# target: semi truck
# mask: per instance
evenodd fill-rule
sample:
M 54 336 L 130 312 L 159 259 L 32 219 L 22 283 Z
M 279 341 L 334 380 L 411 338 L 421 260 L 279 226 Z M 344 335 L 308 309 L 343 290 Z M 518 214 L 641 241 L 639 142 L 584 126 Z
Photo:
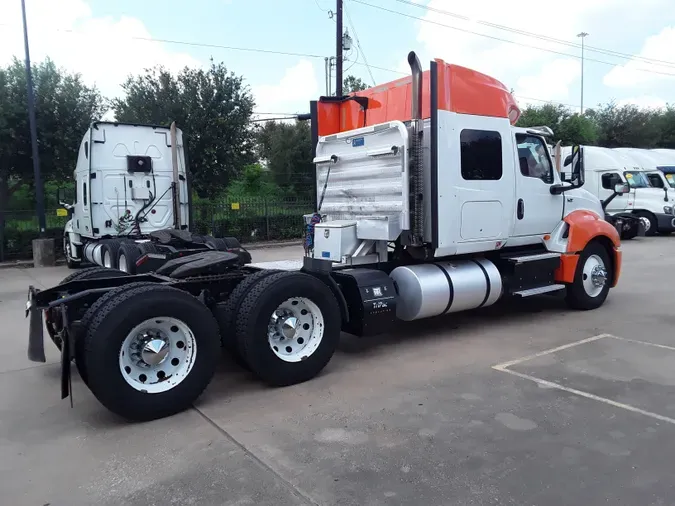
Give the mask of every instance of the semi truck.
M 619 234 L 605 219 L 600 200 L 584 189 L 583 148 L 575 147 L 569 162 L 571 173 L 563 181 L 554 168 L 541 130 L 514 127 L 520 113 L 514 97 L 502 83 L 481 73 L 436 59 L 424 73 L 416 53 L 408 54 L 411 76 L 346 96 L 322 97 L 310 103 L 311 130 L 315 149 L 317 208 L 307 219 L 304 257 L 284 262 L 242 265 L 234 252 L 210 251 L 168 261 L 153 272 L 136 275 L 98 267 L 91 278 L 71 279 L 49 289 L 29 288 L 26 314 L 29 319 L 28 356 L 32 361 L 45 362 L 43 330 L 61 346 L 61 397 L 70 396 L 71 363 L 96 398 L 111 411 L 131 420 L 151 420 L 187 409 L 210 383 L 222 348 L 229 350 L 261 381 L 277 387 L 308 381 L 324 369 L 336 350 L 341 331 L 363 337 L 390 331 L 402 321 L 413 321 L 491 306 L 506 297 L 524 298 L 558 292 L 576 310 L 600 308 L 621 276 L 622 256 Z
M 58 200 L 67 211 L 69 219 L 64 228 L 63 249 L 68 267 L 77 268 L 86 263 L 122 270 L 129 273 L 146 272 L 159 266 L 168 259 L 209 250 L 235 251 L 244 262 L 250 261 L 250 256 L 234 237 L 218 238 L 194 235 L 190 231 L 190 189 L 182 131 L 173 123 L 169 126 L 144 125 L 127 123 L 97 121 L 92 123 L 82 139 L 74 172 L 75 190 L 58 189 Z

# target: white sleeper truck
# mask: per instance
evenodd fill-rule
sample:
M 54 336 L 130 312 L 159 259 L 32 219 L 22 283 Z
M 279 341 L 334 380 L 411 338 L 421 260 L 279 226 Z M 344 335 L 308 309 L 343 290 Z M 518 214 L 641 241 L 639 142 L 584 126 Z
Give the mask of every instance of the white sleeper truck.
M 619 279 L 622 255 L 618 232 L 606 220 L 599 199 L 581 188 L 584 178 L 582 150 L 575 149 L 570 160 L 571 176 L 563 182 L 554 168 L 541 129 L 514 128 L 520 110 L 504 84 L 475 71 L 435 59 L 424 73 L 414 52 L 409 54 L 412 76 L 343 97 L 324 97 L 311 103 L 312 132 L 316 148 L 318 209 L 307 218 L 306 255 L 297 261 L 242 265 L 232 252 L 210 251 L 168 261 L 151 273 L 133 275 L 110 269 L 105 277 L 67 281 L 47 290 L 30 287 L 27 306 L 29 318 L 28 358 L 44 362 L 43 327 L 62 352 L 62 397 L 68 397 L 72 361 L 93 394 L 110 410 L 129 419 L 147 420 L 170 415 L 190 406 L 210 382 L 223 346 L 264 382 L 278 386 L 299 383 L 317 376 L 331 359 L 343 331 L 363 337 L 389 331 L 401 320 L 415 320 L 490 306 L 505 297 L 528 297 L 546 293 L 563 292 L 570 307 L 585 310 L 599 308 Z
M 59 202 L 68 210 L 70 218 L 65 227 L 63 241 L 64 254 L 69 267 L 76 268 L 86 262 L 131 273 L 151 270 L 177 255 L 184 255 L 211 249 L 238 252 L 250 261 L 250 257 L 234 238 L 218 239 L 208 236 L 193 236 L 189 231 L 189 205 L 190 199 L 182 131 L 173 124 L 169 127 L 110 122 L 94 122 L 86 132 L 81 143 L 74 175 L 76 186 L 74 192 L 59 189 Z

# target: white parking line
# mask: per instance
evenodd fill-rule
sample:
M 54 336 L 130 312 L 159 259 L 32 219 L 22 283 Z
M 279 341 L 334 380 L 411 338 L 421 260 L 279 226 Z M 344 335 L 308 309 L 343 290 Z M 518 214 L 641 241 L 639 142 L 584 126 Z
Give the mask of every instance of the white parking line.
M 587 392 L 564 386 L 560 384 L 508 369 L 509 367 L 532 359 L 605 338 L 613 338 L 619 340 L 675 351 L 675 347 L 617 337 L 609 334 L 602 334 L 571 343 L 517 359 L 492 366 L 493 369 L 532 381 L 542 386 L 567 392 L 612 406 L 668 423 L 675 425 L 675 419 L 652 412 L 641 409 L 631 405 L 619 402 Z

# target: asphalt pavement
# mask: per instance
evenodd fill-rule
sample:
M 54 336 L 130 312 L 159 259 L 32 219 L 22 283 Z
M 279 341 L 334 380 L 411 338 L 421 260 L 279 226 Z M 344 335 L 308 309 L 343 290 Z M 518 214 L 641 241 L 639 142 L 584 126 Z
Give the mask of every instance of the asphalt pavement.
M 560 297 L 541 297 L 441 318 L 401 324 L 393 334 L 364 339 L 344 335 L 338 352 L 322 374 L 310 382 L 286 388 L 267 388 L 225 357 L 216 378 L 193 409 L 169 418 L 142 424 L 125 423 L 105 410 L 74 375 L 74 407 L 59 398 L 59 353 L 48 343 L 46 365 L 30 363 L 26 357 L 27 321 L 22 317 L 29 283 L 49 288 L 68 274 L 67 268 L 0 269 L 0 503 L 14 506 L 129 505 L 492 505 L 675 505 L 672 457 L 675 450 L 675 314 L 671 308 L 675 274 L 675 238 L 655 237 L 625 242 L 622 280 L 601 309 L 587 312 L 568 311 Z M 254 262 L 298 258 L 300 246 L 253 251 Z

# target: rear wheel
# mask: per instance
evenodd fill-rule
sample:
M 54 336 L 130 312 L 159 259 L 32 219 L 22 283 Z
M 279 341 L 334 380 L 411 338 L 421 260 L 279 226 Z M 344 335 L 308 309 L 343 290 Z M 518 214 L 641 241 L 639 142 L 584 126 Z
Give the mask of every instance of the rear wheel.
M 286 386 L 306 381 L 316 376 L 328 364 L 339 342 L 341 322 L 339 307 L 330 289 L 321 281 L 307 274 L 296 272 L 281 272 L 261 279 L 249 291 L 242 301 L 236 323 L 236 336 L 239 350 L 252 371 L 264 381 L 275 386 Z
M 137 244 L 132 242 L 121 244 L 117 253 L 117 260 L 118 268 L 122 271 L 131 274 L 136 274 L 136 261 L 140 258 L 141 254 Z
M 127 286 L 107 293 L 99 310 L 88 326 L 85 340 L 84 355 L 89 387 L 98 400 L 110 410 L 123 417 L 134 420 L 151 420 L 171 415 L 187 409 L 199 397 L 210 381 L 215 371 L 219 348 L 217 323 L 208 308 L 191 295 L 175 288 L 157 284 L 141 286 Z
M 245 368 L 249 368 L 238 347 L 236 336 L 236 319 L 241 307 L 242 302 L 253 286 L 262 279 L 278 272 L 275 270 L 262 270 L 247 277 L 239 283 L 225 302 L 217 304 L 215 312 L 219 327 L 222 347 L 231 354 L 235 362 Z
M 573 283 L 568 285 L 566 299 L 571 308 L 584 310 L 596 309 L 601 306 L 607 297 L 613 277 L 612 266 L 607 249 L 601 244 L 597 242 L 590 242 L 581 254 L 578 262 Z
M 105 267 L 117 269 L 119 264 L 118 263 L 118 252 L 121 246 L 122 241 L 118 239 L 109 239 L 103 241 L 101 245 L 101 257 L 102 265 Z

